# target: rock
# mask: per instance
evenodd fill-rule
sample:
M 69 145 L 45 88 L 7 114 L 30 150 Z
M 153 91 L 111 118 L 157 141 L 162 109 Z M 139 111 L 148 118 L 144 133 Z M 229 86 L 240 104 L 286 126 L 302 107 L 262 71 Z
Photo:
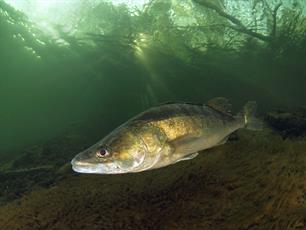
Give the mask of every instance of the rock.
M 283 110 L 275 110 L 266 114 L 265 119 L 269 126 L 281 134 L 283 138 L 304 136 L 306 133 L 306 108 L 302 107 L 292 112 L 288 112 Z

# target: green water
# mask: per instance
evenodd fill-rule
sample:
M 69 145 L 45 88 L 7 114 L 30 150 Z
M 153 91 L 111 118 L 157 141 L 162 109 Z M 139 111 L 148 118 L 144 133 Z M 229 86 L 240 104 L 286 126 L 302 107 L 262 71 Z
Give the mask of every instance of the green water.
M 114 5 L 100 1 L 10 1 L 1 1 L 0 48 L 0 65 L 1 69 L 0 88 L 0 128 L 0 149 L 3 154 L 16 152 L 22 148 L 71 131 L 98 139 L 131 116 L 151 106 L 164 101 L 183 101 L 204 102 L 211 97 L 222 96 L 229 97 L 237 108 L 247 100 L 256 100 L 263 111 L 278 106 L 287 107 L 305 104 L 305 67 L 306 55 L 305 26 L 302 2 L 285 2 L 277 11 L 275 32 L 273 32 L 273 18 L 269 10 L 276 6 L 276 1 L 264 7 L 261 2 L 256 5 L 250 1 L 224 1 L 221 11 L 227 8 L 228 14 L 240 21 L 246 29 L 264 36 L 268 41 L 248 35 L 245 31 L 239 32 L 241 28 L 208 7 L 196 1 L 153 1 L 144 5 L 138 4 L 129 7 L 118 3 Z
M 142 1 L 109 1 L 95 0 L 87 1 L 8 0 L 0 2 L 0 159 L 5 162 L 19 158 L 32 149 L 58 139 L 64 139 L 72 136 L 77 138 L 73 145 L 79 146 L 72 150 L 65 156 L 67 160 L 77 152 L 95 142 L 132 116 L 154 105 L 167 101 L 204 102 L 211 98 L 221 96 L 230 98 L 237 112 L 248 99 L 257 101 L 260 113 L 264 114 L 274 108 L 288 109 L 306 105 L 306 24 L 305 3 L 301 1 L 217 1 L 201 0 L 167 1 L 162 0 Z M 54 164 L 60 151 L 63 155 L 61 146 L 47 154 Z M 31 167 L 43 165 L 40 160 L 29 160 Z M 79 144 L 78 139 L 83 141 L 83 145 Z

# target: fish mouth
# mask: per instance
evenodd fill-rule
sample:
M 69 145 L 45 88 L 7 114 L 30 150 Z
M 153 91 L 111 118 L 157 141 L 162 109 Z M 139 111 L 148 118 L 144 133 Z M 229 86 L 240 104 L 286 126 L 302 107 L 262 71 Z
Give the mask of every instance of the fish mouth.
M 130 172 L 128 171 L 130 170 L 125 170 L 119 167 L 119 164 L 115 163 L 117 162 L 101 163 L 92 163 L 80 160 L 78 160 L 78 156 L 77 156 L 71 161 L 72 167 L 72 169 L 76 172 L 80 173 L 97 174 L 121 174 Z

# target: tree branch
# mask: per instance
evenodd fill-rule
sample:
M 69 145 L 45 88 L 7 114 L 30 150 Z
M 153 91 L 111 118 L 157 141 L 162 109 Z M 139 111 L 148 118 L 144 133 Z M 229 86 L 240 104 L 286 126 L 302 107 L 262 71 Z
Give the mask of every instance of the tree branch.
M 197 3 L 205 7 L 215 11 L 218 15 L 226 19 L 235 25 L 230 25 L 229 27 L 236 31 L 249 35 L 258 39 L 266 42 L 270 42 L 271 41 L 271 37 L 256 32 L 246 27 L 240 20 L 229 14 L 224 11 L 216 5 L 208 0 L 193 0 Z
M 270 35 L 272 39 L 274 39 L 276 35 L 277 23 L 277 14 L 279 9 L 282 5 L 282 2 L 278 3 L 280 4 L 277 4 L 273 10 L 272 15 L 273 21 L 271 35 Z

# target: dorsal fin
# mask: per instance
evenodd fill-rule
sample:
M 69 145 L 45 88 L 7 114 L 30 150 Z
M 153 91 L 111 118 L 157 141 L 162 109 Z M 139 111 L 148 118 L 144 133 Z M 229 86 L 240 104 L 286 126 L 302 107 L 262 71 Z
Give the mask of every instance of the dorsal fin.
M 206 105 L 220 112 L 224 113 L 231 114 L 232 110 L 232 105 L 228 99 L 223 97 L 217 97 L 208 101 Z

